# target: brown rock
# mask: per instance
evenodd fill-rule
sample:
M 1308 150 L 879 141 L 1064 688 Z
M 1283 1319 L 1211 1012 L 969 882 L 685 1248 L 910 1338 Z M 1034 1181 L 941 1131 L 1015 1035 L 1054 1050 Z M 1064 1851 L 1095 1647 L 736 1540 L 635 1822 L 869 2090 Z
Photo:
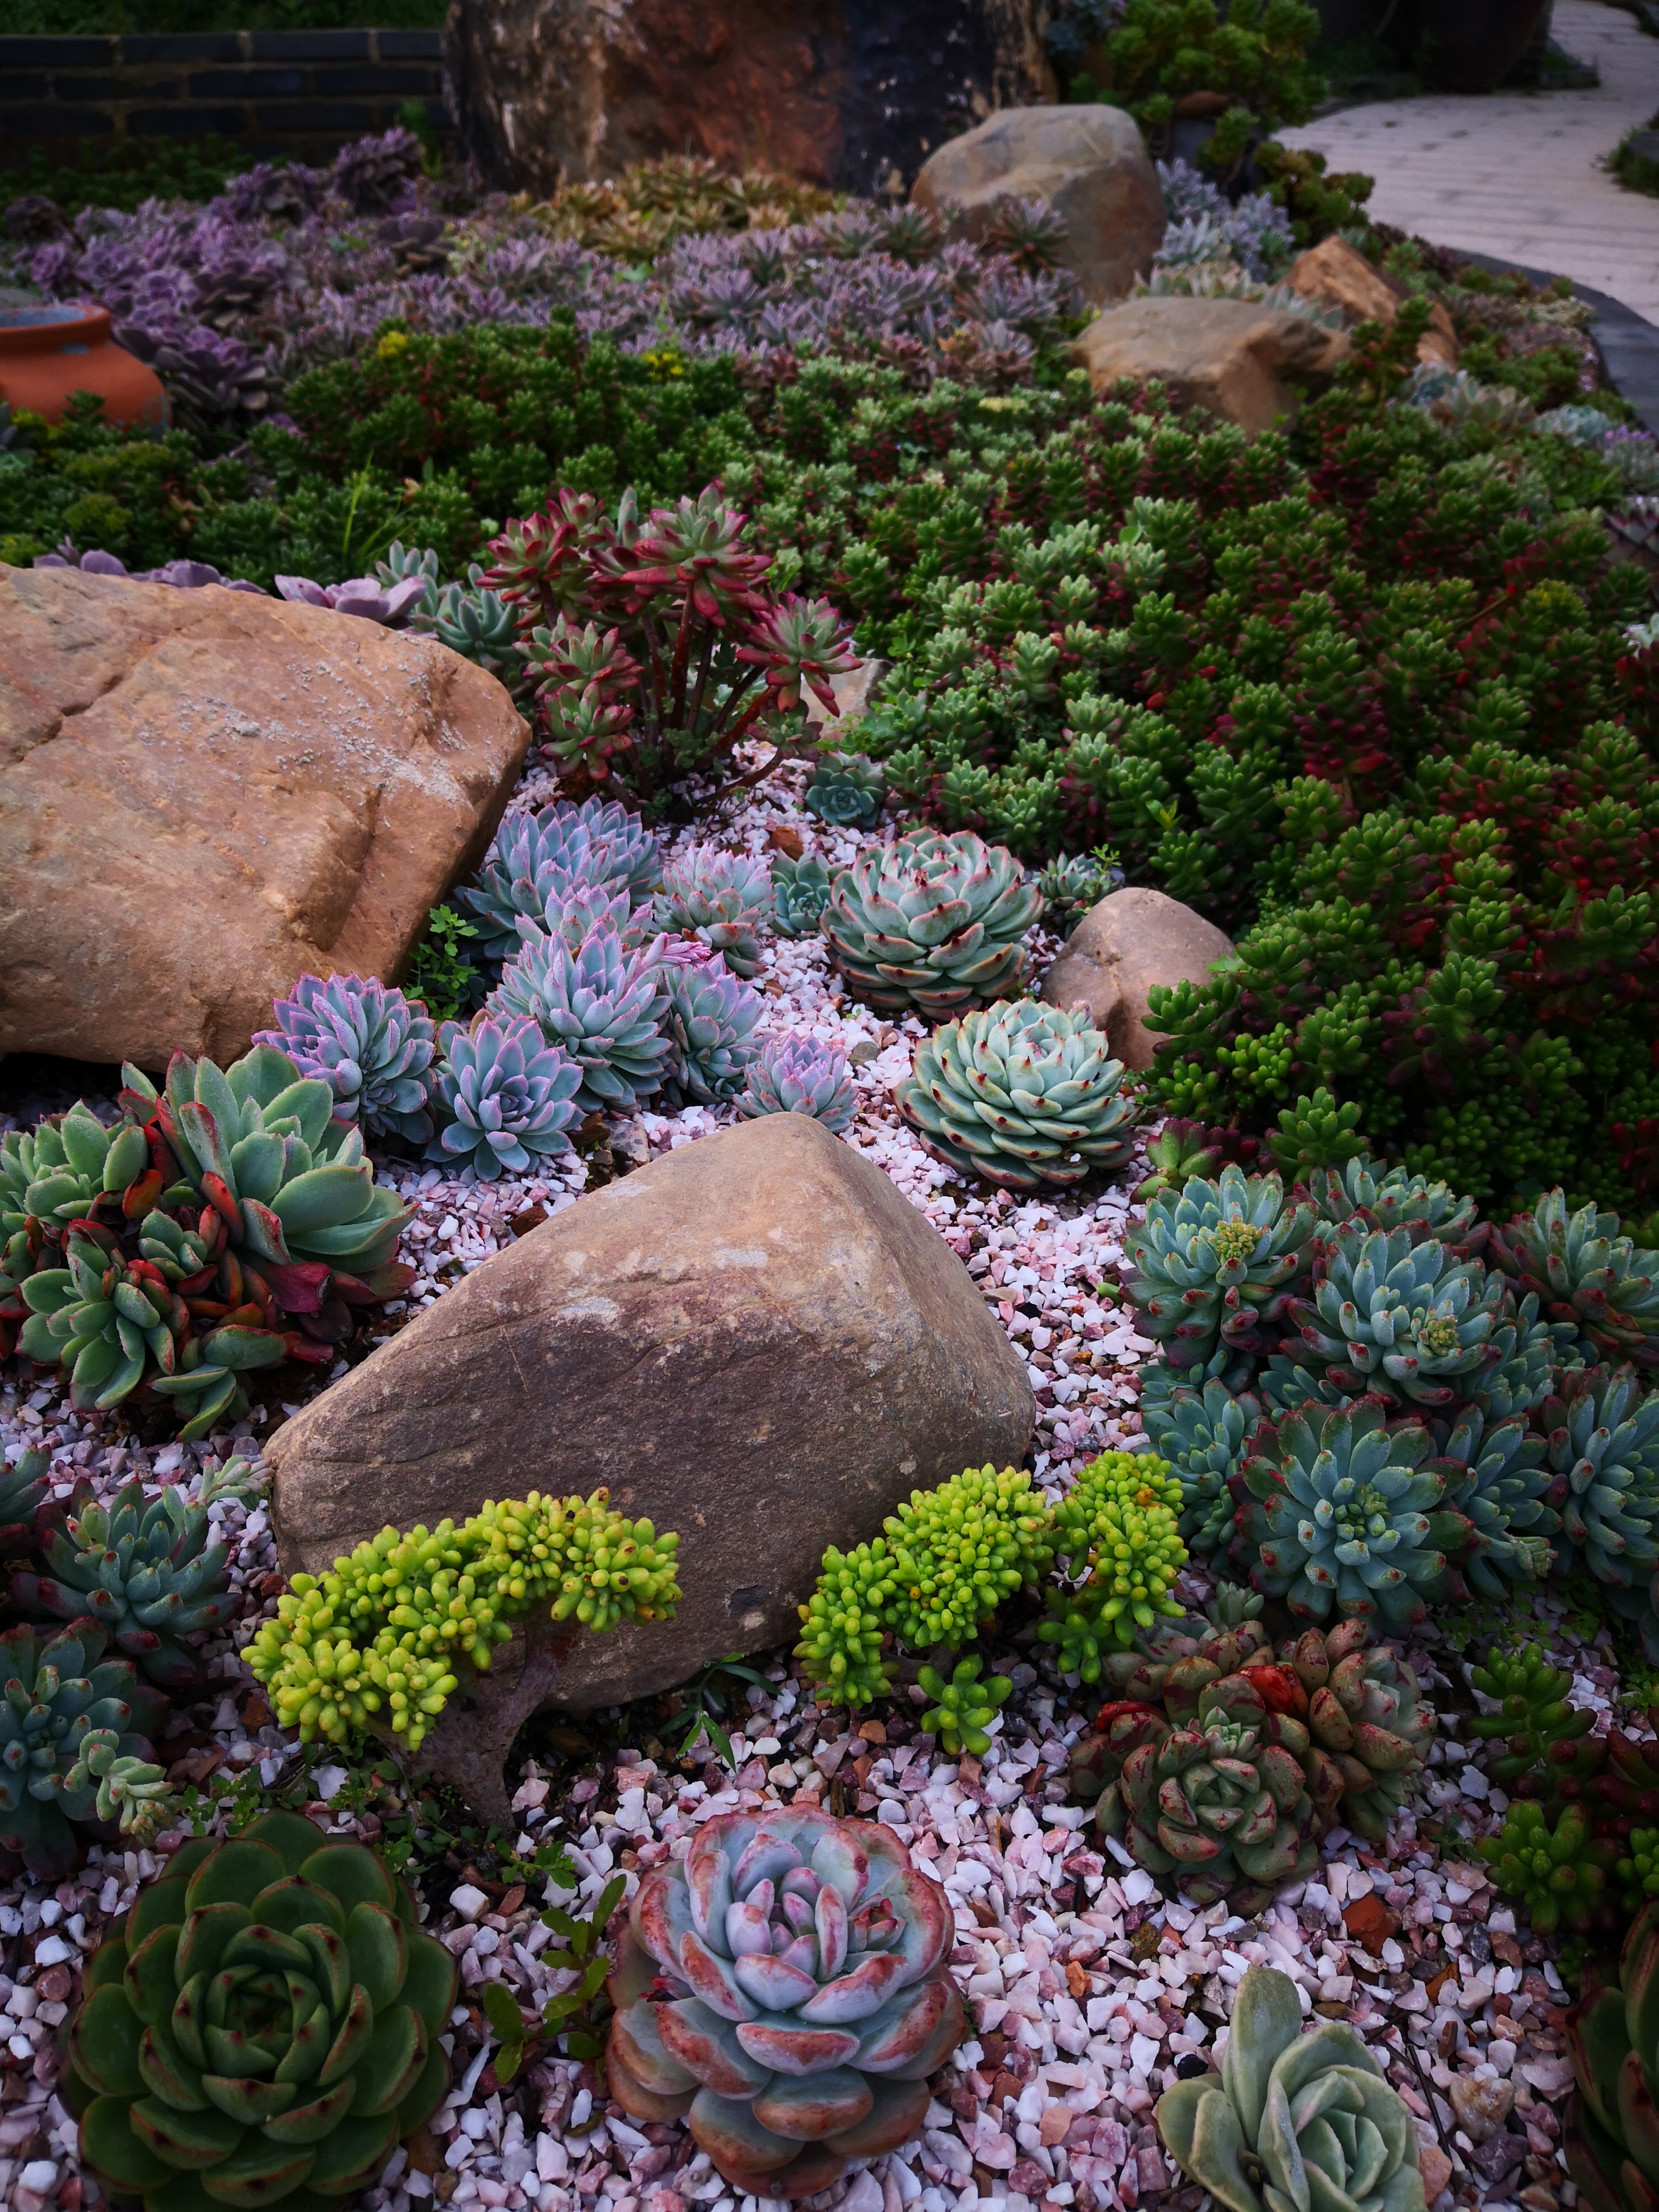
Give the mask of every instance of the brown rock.
M 482 850 L 501 815 L 527 742 L 527 730 L 497 681 L 430 639 L 392 634 L 364 619 L 217 587 L 183 590 L 68 571 L 0 568 L 0 1053 L 32 1051 L 163 1069 L 173 1049 L 234 1059 L 302 972 L 394 975 L 434 904 Z
M 1340 310 L 1350 325 L 1373 319 L 1391 329 L 1405 292 L 1345 240 L 1334 234 L 1301 255 L 1287 270 L 1284 282 L 1306 298 Z M 1455 368 L 1459 347 L 1452 321 L 1443 302 L 1434 302 L 1430 326 L 1418 344 L 1417 357 L 1422 362 Z
M 453 1698 L 424 1751 L 447 1759 L 443 1735 L 473 1762 L 472 1803 L 488 1739 L 498 1793 L 504 1733 L 542 1701 L 586 1710 L 680 1683 L 708 1660 L 791 1639 L 827 1546 L 870 1538 L 898 1501 L 971 1465 L 1018 1462 L 1034 1427 L 1031 1393 L 1022 1365 L 952 1254 L 883 1173 L 805 1115 L 763 1117 L 679 1150 L 570 1207 L 491 1259 L 279 1431 L 269 1448 L 283 1565 L 315 1571 L 380 1527 L 465 1518 L 489 1497 L 608 1489 L 617 1509 L 681 1533 L 678 1616 L 578 1642 L 563 1657 L 538 1623 L 495 1656 L 481 1683 L 489 1707 Z
M 1278 417 L 1295 416 L 1301 404 L 1300 386 L 1322 386 L 1349 350 L 1346 336 L 1297 313 L 1245 301 L 1172 295 L 1137 297 L 1098 316 L 1080 333 L 1075 350 L 1097 393 L 1120 378 L 1157 379 L 1181 399 L 1253 433 L 1270 428 Z
M 1431 2207 L 1450 2182 L 1454 2171 L 1450 2160 L 1437 2144 L 1419 2147 L 1419 2167 L 1426 2206 Z
M 757 165 L 821 185 L 869 194 L 903 189 L 931 150 L 998 107 L 1053 99 L 1056 87 L 1042 45 L 1048 11 L 1039 0 L 914 0 L 899 14 L 878 0 L 843 0 L 834 9 L 793 9 L 748 0 L 458 0 L 447 23 L 445 53 L 451 100 L 471 150 L 492 182 L 547 195 L 564 183 L 614 177 L 635 161 L 690 153 L 735 171 Z
M 1372 1958 L 1381 1958 L 1384 1942 L 1397 1933 L 1401 1924 L 1398 1915 L 1389 1910 L 1378 1893 L 1373 1889 L 1345 1906 L 1342 1916 L 1345 1928 Z
M 1133 1069 L 1152 1067 L 1158 1034 L 1146 1027 L 1148 994 L 1153 985 L 1205 981 L 1212 964 L 1231 955 L 1231 943 L 1219 929 L 1184 905 L 1152 888 L 1136 886 L 1110 893 L 1084 918 L 1044 978 L 1041 996 L 1058 1007 L 1085 1007 L 1096 1026 L 1106 1032 L 1114 1054 Z
M 962 210 L 969 235 L 981 238 L 993 223 L 1000 201 L 1039 198 L 1066 222 L 1067 234 L 1060 258 L 1076 274 L 1088 300 L 1097 304 L 1125 297 L 1137 275 L 1146 274 L 1166 225 L 1162 191 L 1139 127 L 1127 112 L 1103 104 L 1012 109 L 999 113 L 944 146 L 927 161 L 911 191 L 914 202 L 938 213 L 951 203 Z

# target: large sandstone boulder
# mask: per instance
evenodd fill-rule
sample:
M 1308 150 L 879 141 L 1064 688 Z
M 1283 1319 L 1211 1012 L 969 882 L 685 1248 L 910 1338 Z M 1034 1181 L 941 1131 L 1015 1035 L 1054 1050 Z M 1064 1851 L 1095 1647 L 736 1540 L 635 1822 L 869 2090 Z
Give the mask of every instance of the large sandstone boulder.
M 1348 325 L 1373 319 L 1391 329 L 1404 294 L 1376 267 L 1339 234 L 1334 234 L 1304 252 L 1286 270 L 1284 282 L 1307 299 L 1340 311 Z M 1418 343 L 1417 359 L 1431 365 L 1455 367 L 1459 354 L 1455 328 L 1443 301 L 1434 302 L 1430 325 Z
M 445 52 L 449 100 L 472 155 L 492 182 L 546 195 L 565 183 L 615 177 L 633 162 L 664 155 L 699 155 L 732 172 L 758 165 L 819 185 L 867 194 L 902 190 L 931 150 L 997 107 L 1053 98 L 1055 85 L 1043 48 L 1047 0 L 914 0 L 900 9 L 882 0 L 842 0 L 834 8 L 784 9 L 753 0 L 456 0 L 447 23 Z
M 392 634 L 364 619 L 216 586 L 186 591 L 70 570 L 0 568 L 0 1053 L 31 1051 L 162 1069 L 174 1049 L 231 1060 L 270 1018 L 271 1004 L 305 971 L 394 975 L 431 908 L 483 850 L 506 803 L 527 743 L 527 729 L 497 681 L 430 639 Z
M 1075 349 L 1096 392 L 1103 392 L 1118 378 L 1156 379 L 1179 398 L 1253 434 L 1268 428 L 1279 416 L 1294 416 L 1301 404 L 1300 386 L 1322 385 L 1350 349 L 1347 336 L 1295 313 L 1241 300 L 1151 295 L 1133 299 L 1097 317 L 1081 333 Z
M 1095 305 L 1125 297 L 1137 275 L 1146 275 L 1165 229 L 1163 192 L 1139 127 L 1124 110 L 1097 104 L 1018 108 L 998 113 L 933 154 L 912 187 L 912 200 L 936 213 L 952 204 L 962 211 L 969 236 L 983 238 L 1005 200 L 1035 198 L 1044 201 L 1066 222 L 1067 236 L 1060 258 L 1079 278 L 1086 298 Z
M 1150 887 L 1135 886 L 1109 894 L 1085 915 L 1043 979 L 1042 1000 L 1061 1008 L 1084 1007 L 1109 1039 L 1114 1054 L 1132 1069 L 1151 1068 L 1159 1034 L 1147 1028 L 1148 994 L 1152 986 L 1205 981 L 1213 963 L 1231 955 L 1232 945 L 1223 932 L 1185 905 Z
M 954 1255 L 882 1172 L 807 1116 L 766 1116 L 699 1141 L 584 1199 L 495 1256 L 280 1430 L 271 1442 L 275 1518 L 284 1568 L 314 1571 L 382 1526 L 461 1519 L 490 1497 L 608 1489 L 617 1509 L 679 1532 L 683 1603 L 676 1619 L 578 1641 L 565 1657 L 541 1631 L 502 1650 L 474 1707 L 453 1699 L 425 1751 L 482 1806 L 518 1721 L 545 1698 L 577 1709 L 627 1700 L 683 1681 L 709 1660 L 793 1640 L 827 1545 L 848 1546 L 878 1534 L 881 1519 L 908 1495 L 975 1465 L 1018 1463 L 1033 1434 L 1034 1407 L 1025 1370 Z

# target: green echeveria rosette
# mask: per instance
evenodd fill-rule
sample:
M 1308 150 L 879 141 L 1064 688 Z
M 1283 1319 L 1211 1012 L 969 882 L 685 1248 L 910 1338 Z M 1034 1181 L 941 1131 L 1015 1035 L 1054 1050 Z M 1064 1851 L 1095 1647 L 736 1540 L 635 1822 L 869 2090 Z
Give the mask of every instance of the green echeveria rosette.
M 1136 1272 L 1125 1288 L 1143 1313 L 1142 1329 L 1163 1346 L 1163 1359 L 1174 1369 L 1204 1369 L 1220 1354 L 1259 1356 L 1273 1349 L 1278 1333 L 1264 1334 L 1286 1314 L 1314 1255 L 1316 1218 L 1312 1204 L 1287 1200 L 1278 1173 L 1249 1176 L 1230 1162 L 1215 1181 L 1194 1177 L 1179 1192 L 1160 1192 L 1148 1205 L 1145 1224 L 1130 1231 L 1125 1249 Z
M 771 873 L 774 926 L 780 936 L 791 939 L 817 935 L 820 920 L 830 896 L 831 873 L 827 863 L 814 854 L 795 860 L 781 854 L 771 863 Z
M 1263 1417 L 1261 1401 L 1249 1392 L 1236 1393 L 1213 1377 L 1199 1390 L 1181 1386 L 1142 1404 L 1143 1425 L 1156 1450 L 1167 1459 L 1181 1486 L 1182 1504 L 1178 1531 L 1193 1555 L 1207 1560 L 1226 1553 L 1229 1563 L 1248 1572 L 1249 1558 L 1232 1558 L 1243 1465 L 1251 1434 Z
M 637 2118 L 686 2118 L 691 2134 L 729 2184 L 753 2195 L 803 2197 L 830 2185 L 849 2161 L 896 2148 L 922 2126 L 929 2099 L 927 2079 L 961 2040 L 965 2015 L 946 1958 L 954 1930 L 949 1901 L 888 1827 L 795 1807 L 714 1817 L 698 1830 L 685 1858 L 646 1875 L 630 1907 L 629 1930 L 611 1983 L 617 2009 L 605 2061 L 611 2093 Z M 653 1980 L 665 2002 L 646 1996 Z
M 1068 940 L 1080 921 L 1094 905 L 1125 883 L 1124 871 L 1109 860 L 1088 854 L 1056 856 L 1040 873 L 1037 881 L 1044 899 L 1048 926 Z
M 374 1854 L 356 1844 L 327 1842 L 301 1817 L 270 1812 L 232 1843 L 188 1843 L 94 1955 L 70 2035 L 64 2096 L 79 2119 L 81 2160 L 114 2197 L 142 2197 L 146 2212 L 208 2212 L 211 2207 L 337 2212 L 351 2193 L 374 2180 L 397 2142 L 433 2115 L 448 2089 L 449 2063 L 439 2039 L 459 1986 L 456 1962 L 444 1947 L 419 1930 L 414 1901 Z
M 1428 1601 L 1457 1594 L 1446 1555 L 1467 1544 L 1468 1526 L 1457 1515 L 1440 1510 L 1444 1479 L 1425 1464 L 1432 1443 L 1426 1430 L 1415 1422 L 1391 1422 L 1391 1408 L 1382 1399 L 1368 1396 L 1343 1409 L 1296 1411 L 1279 1423 L 1243 1464 L 1245 1483 L 1263 1508 L 1261 1540 L 1251 1580 L 1266 1595 L 1284 1598 L 1299 1617 L 1322 1621 L 1334 1607 L 1347 1619 L 1376 1617 L 1390 1627 L 1405 1628 L 1425 1618 Z
M 1305 2034 L 1298 1991 L 1288 1975 L 1255 1966 L 1238 1984 L 1221 2070 L 1180 2081 L 1159 2099 L 1155 2115 L 1164 2142 L 1186 2173 L 1231 2212 L 1289 2212 L 1313 2205 L 1322 2212 L 1425 2212 L 1416 2124 L 1371 2051 L 1351 2026 L 1322 2021 Z
M 1601 1367 L 1566 1373 L 1535 1416 L 1545 1433 L 1551 1479 L 1548 1503 L 1559 1510 L 1563 1546 L 1605 1585 L 1615 1610 L 1642 1623 L 1644 1636 L 1659 1643 L 1659 1628 L 1648 1591 L 1659 1559 L 1659 1390 L 1646 1389 L 1632 1366 L 1614 1369 Z
M 151 1167 L 150 1150 L 143 1130 L 129 1121 L 107 1127 L 81 1101 L 63 1114 L 47 1118 L 30 1131 L 9 1131 L 0 1137 L 0 1242 L 5 1245 L 4 1265 L 23 1256 L 11 1248 L 31 1218 L 58 1230 L 94 1213 L 103 1199 L 118 1201 Z
M 829 825 L 866 830 L 875 823 L 886 794 L 885 777 L 881 769 L 865 755 L 834 753 L 817 763 L 810 775 L 803 799 L 806 808 Z
M 1426 1234 L 1462 1248 L 1461 1256 L 1467 1256 L 1471 1231 L 1477 1231 L 1478 1206 L 1474 1198 L 1457 1194 L 1447 1183 L 1413 1174 L 1401 1166 L 1382 1170 L 1370 1155 L 1362 1153 L 1336 1167 L 1317 1169 L 1310 1174 L 1301 1192 L 1312 1200 L 1322 1220 L 1342 1226 L 1357 1215 L 1364 1217 L 1367 1227 L 1388 1232 L 1410 1226 L 1416 1242 Z
M 1492 1239 L 1492 1257 L 1528 1291 L 1536 1292 L 1545 1317 L 1576 1325 L 1578 1348 L 1586 1360 L 1627 1361 L 1646 1370 L 1659 1369 L 1659 1253 L 1639 1247 L 1620 1231 L 1620 1218 L 1589 1204 L 1571 1212 L 1559 1188 L 1542 1199 L 1530 1213 L 1519 1215 Z
M 697 846 L 676 857 L 664 866 L 662 887 L 654 898 L 653 918 L 659 931 L 688 936 L 722 957 L 732 973 L 748 980 L 759 971 L 762 957 L 757 931 L 772 906 L 771 876 L 764 859 L 726 852 L 713 846 Z
M 567 1129 L 580 1117 L 576 1098 L 583 1073 L 580 1064 L 546 1042 L 540 1026 L 532 1019 L 479 1013 L 467 1029 L 451 1022 L 441 1030 L 441 1054 L 434 1098 L 437 1133 L 427 1150 L 427 1158 L 459 1176 L 465 1183 L 532 1171 L 537 1162 L 555 1158 L 572 1150 Z
M 1459 1572 L 1474 1592 L 1485 1598 L 1505 1598 L 1516 1584 L 1540 1581 L 1554 1559 L 1550 1540 L 1561 1529 L 1561 1516 L 1547 1502 L 1553 1477 L 1546 1464 L 1547 1443 L 1519 1417 L 1490 1421 L 1475 1407 L 1464 1408 L 1431 1465 L 1445 1479 L 1444 1505 L 1469 1523 L 1468 1546 L 1458 1559 Z
M 91 1773 L 76 1771 L 91 1737 L 103 1737 L 117 1757 L 142 1764 L 152 1754 L 149 1737 L 165 1718 L 167 1702 L 161 1692 L 140 1681 L 131 1661 L 105 1656 L 106 1637 L 91 1620 L 82 1620 L 50 1636 L 21 1625 L 0 1635 L 0 1849 L 20 1856 L 27 1869 L 39 1880 L 57 1881 L 75 1864 L 77 1845 L 73 1826 L 86 1826 L 110 1816 L 99 1811 L 97 1784 Z M 161 1769 L 149 1766 L 144 1772 L 161 1781 Z
M 1021 1189 L 1069 1186 L 1097 1170 L 1110 1171 L 1127 1164 L 1141 1107 L 1138 1092 L 1122 1091 L 1126 1070 L 1085 1012 L 1060 1010 L 1029 999 L 997 1003 L 950 1022 L 917 1047 L 912 1074 L 899 1085 L 896 1103 L 931 1152 L 967 1176 Z
M 17 1462 L 9 1465 L 0 1460 L 0 1543 L 9 1547 L 33 1548 L 37 1516 L 50 1495 L 48 1452 L 36 1446 L 25 1449 Z
M 856 995 L 879 1010 L 897 1013 L 915 1011 L 932 1020 L 945 1020 L 967 1008 L 1006 996 L 1026 972 L 1025 932 L 1042 916 L 1042 896 L 1011 852 L 963 830 L 951 836 L 928 831 L 865 851 L 852 867 L 836 874 L 820 924 L 836 963 Z

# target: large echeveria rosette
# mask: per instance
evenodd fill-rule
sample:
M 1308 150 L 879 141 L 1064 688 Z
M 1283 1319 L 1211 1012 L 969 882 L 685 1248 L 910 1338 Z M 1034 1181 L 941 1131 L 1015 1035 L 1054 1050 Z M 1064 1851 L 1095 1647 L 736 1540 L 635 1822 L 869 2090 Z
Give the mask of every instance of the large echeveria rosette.
M 611 1991 L 618 2007 L 607 2057 L 611 2091 L 636 2117 L 661 2120 L 686 2114 L 692 2133 L 731 2185 L 758 2196 L 806 2196 L 829 2185 L 851 2158 L 871 2157 L 903 2143 L 921 2124 L 928 2100 L 927 2080 L 955 2047 L 965 2029 L 962 2003 L 945 1961 L 953 1920 L 944 1891 L 914 1867 L 906 1850 L 886 1827 L 793 1808 L 763 1815 L 717 1816 L 700 1829 L 684 1862 L 656 1869 L 640 1884 Z
M 292 2212 L 334 2212 L 376 2177 L 396 2142 L 431 2116 L 447 2092 L 450 2069 L 439 2038 L 455 1996 L 457 1966 L 445 1948 L 417 1929 L 413 1900 L 372 1852 L 328 1840 L 297 1815 L 273 1813 L 228 1844 L 187 1844 L 94 1957 L 70 2038 L 64 2094 L 80 2121 L 81 2160 L 118 2198 L 142 2198 L 147 2212 L 250 2212 L 280 2203 Z

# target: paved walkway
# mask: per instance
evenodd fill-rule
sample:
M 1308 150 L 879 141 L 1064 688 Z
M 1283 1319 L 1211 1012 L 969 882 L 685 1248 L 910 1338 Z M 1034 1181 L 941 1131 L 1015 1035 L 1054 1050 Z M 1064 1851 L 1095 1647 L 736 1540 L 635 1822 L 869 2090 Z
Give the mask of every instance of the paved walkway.
M 1602 291 L 1659 325 L 1659 199 L 1625 191 L 1601 164 L 1626 130 L 1659 112 L 1659 40 L 1641 32 L 1633 16 L 1596 0 L 1556 0 L 1553 35 L 1568 53 L 1599 64 L 1601 82 L 1597 89 L 1540 94 L 1502 93 L 1481 98 L 1437 96 L 1352 107 L 1283 135 L 1285 142 L 1323 152 L 1334 169 L 1364 171 L 1377 179 L 1369 206 L 1379 219 L 1433 241 L 1559 273 Z

